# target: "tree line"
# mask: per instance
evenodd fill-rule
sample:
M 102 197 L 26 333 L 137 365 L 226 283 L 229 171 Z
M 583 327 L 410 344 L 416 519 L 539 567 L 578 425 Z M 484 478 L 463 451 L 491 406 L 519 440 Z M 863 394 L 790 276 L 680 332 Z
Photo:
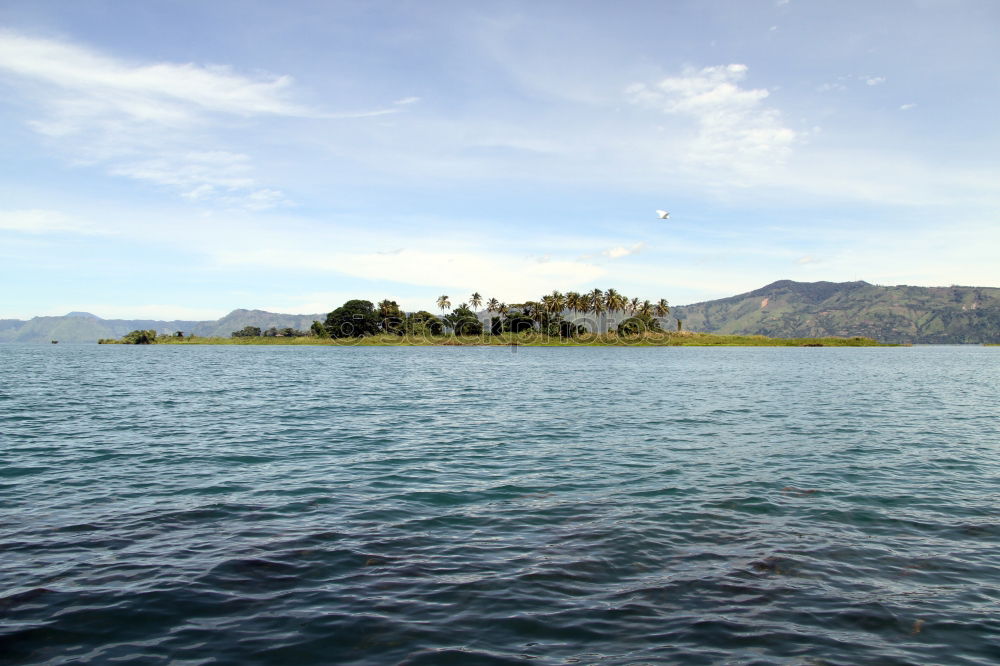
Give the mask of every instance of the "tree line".
M 657 302 L 627 297 L 614 289 L 596 290 L 585 293 L 554 291 L 536 300 L 507 304 L 493 298 L 486 300 L 477 292 L 453 308 L 449 295 L 441 295 L 435 303 L 441 311 L 440 318 L 425 310 L 409 313 L 403 312 L 396 301 L 386 299 L 376 304 L 366 300 L 353 299 L 328 314 L 324 322 L 315 322 L 310 333 L 322 337 L 357 337 L 379 334 L 414 335 L 441 335 L 447 330 L 457 335 L 471 335 L 513 333 L 532 331 L 554 336 L 571 337 L 603 327 L 609 330 L 607 316 L 621 312 L 625 318 L 615 328 L 617 333 L 626 335 L 662 330 L 660 319 L 670 312 L 668 301 L 660 298 Z M 484 308 L 490 319 L 484 324 L 478 314 Z
M 383 334 L 426 337 L 447 334 L 470 336 L 534 332 L 544 335 L 570 338 L 586 333 L 611 332 L 609 317 L 619 312 L 625 317 L 613 329 L 619 336 L 662 331 L 661 319 L 671 311 L 665 298 L 655 302 L 627 297 L 614 289 L 595 289 L 585 293 L 553 291 L 536 300 L 507 304 L 493 298 L 486 300 L 477 292 L 453 308 L 449 295 L 442 295 L 436 301 L 441 317 L 425 310 L 405 313 L 395 301 L 387 299 L 375 304 L 368 300 L 352 299 L 328 313 L 324 321 L 314 321 L 309 330 L 301 331 L 291 327 L 263 329 L 250 325 L 231 333 L 232 338 L 284 337 L 350 338 Z M 120 340 L 101 340 L 100 343 L 151 344 L 156 341 L 157 333 L 152 330 L 137 330 L 126 335 Z M 478 313 L 487 312 L 488 320 L 484 323 Z M 183 337 L 184 333 L 176 332 L 175 337 Z

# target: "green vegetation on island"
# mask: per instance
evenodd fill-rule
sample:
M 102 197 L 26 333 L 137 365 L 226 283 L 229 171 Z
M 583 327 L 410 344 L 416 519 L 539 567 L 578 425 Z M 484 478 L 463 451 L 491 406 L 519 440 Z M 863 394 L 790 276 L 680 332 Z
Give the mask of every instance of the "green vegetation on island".
M 560 347 L 611 346 L 781 346 L 796 347 L 865 347 L 898 346 L 882 344 L 869 338 L 809 338 L 787 339 L 758 336 L 733 336 L 682 331 L 674 332 L 648 333 L 636 336 L 621 336 L 616 333 L 602 334 L 587 333 L 574 338 L 563 338 L 544 335 L 537 332 L 509 333 L 476 336 L 450 335 L 429 336 L 381 334 L 361 337 L 335 338 L 310 336 L 290 338 L 274 337 L 239 338 L 209 337 L 200 336 L 183 338 L 165 337 L 157 338 L 154 344 L 205 345 L 312 345 L 335 346 L 537 346 Z
M 675 330 L 666 330 L 664 319 L 671 309 L 665 298 L 655 302 L 627 297 L 613 289 L 594 290 L 585 294 L 552 292 L 537 300 L 507 305 L 494 298 L 486 300 L 478 293 L 453 308 L 449 296 L 443 295 L 436 300 L 441 316 L 426 311 L 404 312 L 395 301 L 386 299 L 376 305 L 366 300 L 352 299 L 327 314 L 323 321 L 314 320 L 307 330 L 248 325 L 231 333 L 230 337 L 185 335 L 179 331 L 172 335 L 158 335 L 153 330 L 135 330 L 118 340 L 102 339 L 101 344 L 195 344 L 368 345 L 417 345 L 632 346 L 878 346 L 879 342 L 865 337 L 773 338 L 757 335 L 716 335 L 682 330 L 678 320 Z

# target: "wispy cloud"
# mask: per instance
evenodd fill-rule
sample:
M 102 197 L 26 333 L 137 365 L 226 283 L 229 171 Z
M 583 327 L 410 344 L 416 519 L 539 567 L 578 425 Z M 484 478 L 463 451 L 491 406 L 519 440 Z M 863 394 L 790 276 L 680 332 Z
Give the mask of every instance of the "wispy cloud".
M 248 117 L 261 114 L 318 118 L 322 113 L 288 99 L 292 82 L 289 76 L 260 76 L 255 78 L 239 74 L 224 66 L 201 66 L 191 63 L 166 63 L 138 64 L 112 58 L 82 46 L 56 40 L 25 36 L 11 31 L 0 31 L 0 69 L 49 88 L 46 102 L 53 117 L 39 123 L 38 128 L 52 135 L 62 135 L 92 129 L 93 125 L 106 123 L 109 116 L 139 123 L 178 126 L 204 122 L 207 114 L 224 114 Z
M 817 92 L 829 92 L 833 91 L 840 92 L 848 91 L 848 84 L 854 85 L 858 82 L 863 82 L 867 87 L 872 87 L 884 84 L 888 77 L 868 74 L 852 74 L 838 76 L 835 81 L 824 83 L 816 87 Z
M 607 249 L 602 252 L 603 255 L 611 259 L 616 259 L 639 253 L 645 248 L 646 244 L 643 240 L 630 246 L 619 246 Z
M 400 112 L 400 104 L 413 104 L 418 98 L 406 98 L 386 108 L 330 114 L 293 100 L 293 81 L 290 76 L 265 74 L 247 75 L 225 66 L 162 62 L 136 63 L 113 57 L 74 43 L 0 31 L 0 74 L 23 95 L 41 108 L 41 115 L 28 125 L 68 153 L 77 164 L 102 164 L 111 174 L 171 187 L 186 198 L 255 210 L 287 203 L 286 197 L 277 189 L 258 182 L 250 156 L 220 146 L 217 129 L 235 119 L 242 122 L 273 117 L 325 119 L 369 117 Z
M 41 209 L 27 209 L 23 210 L 0 210 L 0 230 L 14 231 L 33 234 L 61 233 L 98 234 L 110 233 L 110 231 L 99 227 L 87 221 L 78 219 L 57 211 Z
M 290 203 L 282 191 L 272 188 L 260 187 L 252 176 L 252 164 L 248 155 L 223 151 L 188 151 L 183 153 L 166 153 L 153 158 L 134 161 L 125 161 L 109 168 L 110 174 L 177 188 L 183 197 L 192 201 L 213 201 L 250 210 L 261 210 Z
M 668 77 L 654 84 L 636 83 L 627 88 L 626 93 L 631 103 L 661 111 L 668 115 L 693 119 L 698 125 L 697 135 L 688 145 L 682 158 L 689 164 L 716 169 L 731 169 L 747 174 L 769 164 L 782 163 L 797 138 L 796 132 L 784 125 L 779 111 L 764 104 L 770 92 L 763 88 L 745 88 L 740 85 L 747 75 L 748 67 L 742 63 L 686 70 L 679 76 Z
M 830 82 L 819 85 L 816 89 L 819 92 L 825 92 L 836 91 L 841 92 L 847 90 L 847 86 L 839 81 L 835 82 Z

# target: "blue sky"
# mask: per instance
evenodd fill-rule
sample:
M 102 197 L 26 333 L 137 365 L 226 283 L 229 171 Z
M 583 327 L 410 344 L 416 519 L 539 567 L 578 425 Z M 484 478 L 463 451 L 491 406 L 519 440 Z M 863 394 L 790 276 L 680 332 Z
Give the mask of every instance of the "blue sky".
M 784 0 L 605 2 L 121 2 L 24 0 L 0 4 L 0 318 L 87 310 L 104 317 L 215 318 L 236 307 L 305 313 L 328 311 L 348 298 L 395 299 L 408 309 L 431 308 L 443 292 L 456 304 L 473 291 L 513 303 L 549 292 L 613 287 L 627 294 L 678 305 L 745 292 L 775 280 L 865 280 L 879 284 L 1000 286 L 1000 154 L 999 3 L 925 0 L 872 2 Z M 657 208 L 671 210 L 671 220 L 656 220 Z

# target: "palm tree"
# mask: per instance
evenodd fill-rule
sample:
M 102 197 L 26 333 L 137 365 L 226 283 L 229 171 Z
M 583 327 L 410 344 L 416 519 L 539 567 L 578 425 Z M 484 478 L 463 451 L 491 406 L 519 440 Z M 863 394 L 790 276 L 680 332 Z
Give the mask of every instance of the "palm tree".
M 532 301 L 526 301 L 522 306 L 522 312 L 527 316 L 540 324 L 541 305 L 539 303 Z
M 548 321 L 550 313 L 552 313 L 554 309 L 553 298 L 551 295 L 544 295 L 541 299 L 537 312 L 538 318 L 538 327 L 540 331 L 544 331 L 543 324 L 543 320 Z
M 624 310 L 626 299 L 616 290 L 610 287 L 604 294 L 604 306 L 610 315 L 619 309 Z M 610 330 L 611 321 L 608 325 L 608 330 Z
M 477 311 L 482 304 L 482 297 L 478 292 L 474 292 L 470 298 L 469 303 L 473 311 Z
M 437 305 L 442 311 L 443 314 L 445 310 L 451 310 L 451 303 L 447 295 L 441 295 L 437 300 Z
M 566 300 L 564 295 L 557 290 L 554 290 L 550 296 L 553 308 L 552 313 L 561 313 L 565 306 Z
M 639 305 L 634 309 L 638 314 L 643 317 L 648 317 L 652 315 L 653 309 L 653 305 L 649 300 L 645 300 Z
M 580 294 L 576 292 L 572 291 L 565 294 L 565 301 L 566 307 L 570 309 L 573 313 L 573 322 L 575 322 L 577 315 L 582 303 Z
M 598 321 L 594 323 L 599 333 L 601 327 L 599 322 L 602 314 L 606 310 L 605 306 L 604 293 L 599 289 L 595 289 L 590 292 L 590 309 L 595 315 Z
M 636 314 L 639 310 L 641 306 L 639 299 L 636 297 L 629 302 L 628 307 L 629 313 L 632 315 Z M 649 303 L 649 300 L 644 302 Z
M 668 303 L 666 299 L 660 299 L 655 306 L 655 313 L 657 317 L 663 317 L 667 315 L 670 311 Z
M 500 303 L 496 298 L 491 298 L 486 304 L 486 310 L 488 314 L 488 321 L 489 325 L 488 328 L 491 335 L 493 331 L 493 319 L 492 314 L 498 311 Z

